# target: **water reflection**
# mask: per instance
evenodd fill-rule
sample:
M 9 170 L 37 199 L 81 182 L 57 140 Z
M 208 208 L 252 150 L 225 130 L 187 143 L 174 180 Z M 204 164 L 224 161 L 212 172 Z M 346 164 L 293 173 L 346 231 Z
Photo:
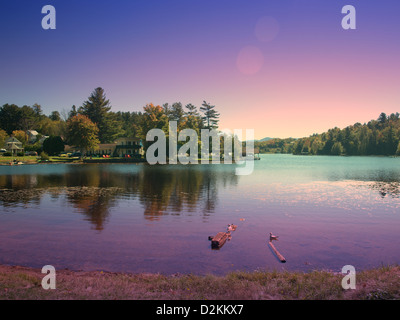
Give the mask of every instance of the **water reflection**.
M 388 196 L 394 198 L 399 198 L 400 196 L 400 183 L 398 182 L 386 182 L 378 181 L 370 184 L 370 188 L 374 190 L 377 190 L 382 198 L 384 198 Z
M 103 230 L 104 224 L 108 219 L 110 208 L 116 206 L 119 199 L 138 199 L 144 210 L 144 217 L 149 220 L 158 220 L 163 214 L 170 214 L 179 215 L 184 212 L 200 212 L 205 218 L 214 212 L 218 199 L 218 189 L 237 184 L 239 177 L 235 175 L 234 166 L 221 166 L 216 169 L 215 165 L 193 166 L 176 166 L 172 167 L 140 165 L 87 165 L 83 166 L 72 165 L 68 166 L 61 166 L 58 173 L 52 173 L 8 174 L 0 176 L 0 201 L 4 207 L 30 203 L 39 204 L 41 199 L 45 194 L 49 194 L 53 200 L 63 196 L 76 210 L 84 215 L 86 220 L 90 221 L 96 230 Z
M 261 161 L 256 161 L 253 175 L 239 177 L 235 175 L 235 165 L 158 166 L 115 164 L 92 165 L 52 164 L 8 167 L 0 166 L 0 263 L 38 267 L 48 263 L 59 267 L 80 270 L 102 270 L 131 272 L 223 274 L 235 270 L 255 270 L 259 268 L 278 268 L 280 263 L 269 250 L 265 237 L 272 231 L 280 235 L 279 249 L 288 260 L 285 269 L 306 271 L 316 268 L 336 270 L 340 266 L 351 264 L 361 269 L 382 264 L 399 263 L 398 241 L 400 197 L 400 159 L 333 157 L 298 157 L 283 155 L 262 155 Z M 237 222 L 238 228 L 228 246 L 217 252 L 211 250 L 207 237 L 224 230 L 227 224 Z
M 394 198 L 400 198 L 400 173 L 398 170 L 382 169 L 369 170 L 361 168 L 362 169 L 353 169 L 353 171 L 346 169 L 341 170 L 343 171 L 338 170 L 330 173 L 328 176 L 328 181 L 347 181 L 351 182 L 350 184 L 355 186 L 358 182 L 359 187 L 367 187 L 373 190 L 378 192 L 381 197 L 384 198 L 388 196 Z
M 92 186 L 93 187 L 69 188 L 66 191 L 66 195 L 68 200 L 78 212 L 82 213 L 86 216 L 86 220 L 92 223 L 95 229 L 100 231 L 104 229 L 104 224 L 109 215 L 109 208 L 113 207 L 116 201 L 116 197 L 121 190 L 121 189 L 115 187 L 105 188 L 96 187 Z

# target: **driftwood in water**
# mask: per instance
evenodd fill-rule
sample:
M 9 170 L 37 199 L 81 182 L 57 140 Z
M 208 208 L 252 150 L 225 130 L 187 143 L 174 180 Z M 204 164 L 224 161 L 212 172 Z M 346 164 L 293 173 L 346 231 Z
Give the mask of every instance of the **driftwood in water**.
M 218 249 L 222 247 L 225 243 L 228 238 L 229 238 L 230 234 L 229 232 L 220 232 L 214 237 L 209 237 L 209 240 L 211 240 L 211 247 L 215 249 L 216 248 Z
M 286 262 L 286 260 L 279 252 L 272 243 L 272 241 L 269 241 L 269 244 L 276 255 L 281 262 L 284 263 Z

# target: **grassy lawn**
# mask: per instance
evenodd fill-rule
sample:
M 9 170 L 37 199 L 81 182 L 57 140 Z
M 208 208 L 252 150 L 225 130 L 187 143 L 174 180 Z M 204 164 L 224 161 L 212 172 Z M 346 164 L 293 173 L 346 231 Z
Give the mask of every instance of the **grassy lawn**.
M 110 273 L 101 271 L 89 272 L 78 272 L 66 270 L 56 270 L 56 289 L 46 291 L 41 286 L 41 282 L 44 275 L 38 270 L 29 268 L 0 266 L 0 299 L 26 299 L 30 300 L 43 299 L 69 299 L 80 300 L 84 299 L 121 300 L 233 300 L 268 300 L 272 299 L 289 300 L 379 300 L 400 299 L 400 266 L 384 267 L 357 272 L 356 285 L 356 290 L 344 290 L 341 285 L 343 275 L 326 271 L 315 271 L 308 273 L 267 271 L 269 272 L 234 272 L 224 276 L 205 275 L 207 276 L 183 275 L 168 276 L 157 274 L 134 274 Z
M 21 162 L 24 163 L 36 163 L 41 162 L 40 157 L 34 156 L 13 157 L 7 156 L 8 157 L 2 156 L 0 156 L 0 164 L 8 164 L 16 159 Z M 48 162 L 55 163 L 81 161 L 78 157 L 72 158 L 66 157 L 50 156 Z
M 15 159 L 17 159 L 17 161 L 33 163 L 37 161 L 37 157 L 35 156 L 28 156 L 18 157 L 4 156 L 0 156 L 0 163 L 9 163 Z

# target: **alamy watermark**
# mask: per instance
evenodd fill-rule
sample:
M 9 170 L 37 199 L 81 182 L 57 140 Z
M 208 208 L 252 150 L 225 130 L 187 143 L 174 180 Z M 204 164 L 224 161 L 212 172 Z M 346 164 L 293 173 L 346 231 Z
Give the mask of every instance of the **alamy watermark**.
M 42 268 L 41 273 L 46 274 L 45 278 L 44 276 L 41 283 L 42 287 L 44 290 L 48 290 L 50 289 L 55 290 L 56 288 L 56 271 L 54 266 L 51 265 L 47 265 Z
M 341 13 L 345 15 L 342 19 L 341 25 L 344 30 L 356 30 L 356 8 L 352 5 L 345 5 L 342 9 Z M 54 6 L 50 5 L 44 5 L 42 9 L 41 13 L 46 15 L 42 19 L 41 25 L 44 30 L 56 30 L 56 10 Z
M 342 283 L 341 281 L 342 288 L 346 290 L 351 289 L 355 290 L 356 288 L 356 271 L 354 266 L 350 265 L 347 265 L 342 268 L 342 274 L 346 274 L 342 280 Z
M 168 164 L 199 164 L 199 154 L 201 164 L 209 164 L 211 159 L 211 164 L 221 164 L 221 156 L 224 164 L 231 164 L 234 162 L 240 165 L 245 163 L 245 167 L 236 167 L 236 175 L 250 175 L 254 169 L 254 129 L 246 129 L 246 142 L 245 153 L 241 142 L 243 138 L 243 130 L 239 129 L 235 129 L 233 133 L 229 130 L 225 130 L 223 135 L 214 129 L 201 129 L 200 150 L 198 135 L 194 129 L 183 129 L 178 133 L 176 121 L 169 121 L 168 144 L 167 138 L 163 130 L 159 129 L 153 129 L 149 130 L 146 136 L 146 141 L 156 141 L 148 147 L 146 151 L 146 159 L 149 164 L 167 164 L 168 157 Z M 223 153 L 221 153 L 221 136 L 223 140 Z M 178 142 L 182 143 L 178 150 Z

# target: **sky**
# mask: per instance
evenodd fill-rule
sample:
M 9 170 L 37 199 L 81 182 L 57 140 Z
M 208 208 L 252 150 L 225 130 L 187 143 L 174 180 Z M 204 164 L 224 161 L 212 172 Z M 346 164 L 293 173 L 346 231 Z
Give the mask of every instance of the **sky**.
M 55 110 L 67 113 L 73 105 L 81 106 L 95 88 L 103 87 L 114 111 L 141 111 L 147 103 L 159 104 L 179 102 L 200 107 L 204 100 L 214 105 L 221 115 L 220 129 L 254 129 L 255 138 L 274 137 L 304 137 L 336 127 L 342 128 L 355 123 L 377 119 L 380 113 L 400 112 L 400 2 L 396 0 L 247 0 L 115 0 L 52 0 L 0 0 L 0 105 L 11 103 L 22 105 L 40 104 L 46 115 Z M 42 8 L 46 5 L 53 5 L 56 10 L 56 30 L 42 29 Z M 346 5 L 353 5 L 356 10 L 356 30 L 342 29 L 342 8 Z

